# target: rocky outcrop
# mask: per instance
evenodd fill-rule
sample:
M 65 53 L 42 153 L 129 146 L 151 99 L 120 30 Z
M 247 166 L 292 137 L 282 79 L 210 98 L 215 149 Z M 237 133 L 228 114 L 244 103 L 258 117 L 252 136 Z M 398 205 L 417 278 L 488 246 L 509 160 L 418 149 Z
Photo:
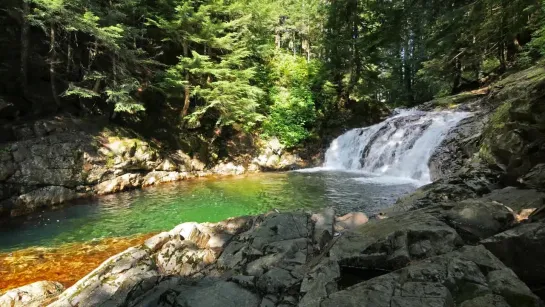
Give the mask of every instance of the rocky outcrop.
M 526 223 L 514 228 L 482 241 L 482 244 L 504 263 L 515 272 L 520 279 L 526 283 L 542 297 L 544 297 L 545 293 L 544 289 L 545 285 L 545 264 L 542 259 L 545 259 L 545 251 L 542 246 L 545 246 L 545 223 L 541 222 L 535 223 Z
M 220 163 L 212 168 L 180 151 L 164 151 L 159 145 L 144 140 L 130 131 L 108 126 L 93 125 L 88 121 L 80 121 L 68 118 L 60 117 L 48 120 L 42 120 L 29 124 L 14 127 L 12 131 L 16 141 L 0 145 L 0 216 L 10 215 L 14 216 L 23 215 L 44 208 L 50 208 L 76 198 L 113 193 L 121 191 L 191 178 L 214 175 L 239 175 L 249 171 L 260 171 L 257 165 L 246 167 L 229 162 Z
M 251 162 L 264 171 L 283 171 L 303 168 L 308 166 L 298 155 L 288 152 L 285 147 L 280 142 L 277 138 L 273 138 L 261 144 L 261 149 L 259 155 Z
M 161 233 L 147 240 L 143 245 L 129 249 L 111 258 L 84 278 L 61 294 L 50 306 L 212 306 L 309 306 L 512 306 L 543 306 L 539 298 L 507 267 L 481 245 L 467 246 L 481 240 L 486 245 L 513 224 L 513 213 L 500 203 L 481 201 L 437 205 L 385 219 L 368 221 L 362 213 L 355 213 L 337 218 L 331 208 L 319 213 L 271 213 L 253 217 L 241 217 L 214 224 L 185 223 L 168 232 Z
M 46 305 L 48 302 L 52 302 L 65 288 L 58 282 L 45 281 L 35 282 L 35 283 L 18 288 L 10 290 L 0 295 L 0 306 L 23 307 L 37 307 Z

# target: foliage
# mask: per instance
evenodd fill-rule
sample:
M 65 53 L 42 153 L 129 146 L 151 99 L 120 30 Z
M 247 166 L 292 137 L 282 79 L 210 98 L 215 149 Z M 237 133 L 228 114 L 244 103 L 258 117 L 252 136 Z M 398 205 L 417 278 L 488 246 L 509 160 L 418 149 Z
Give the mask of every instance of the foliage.
M 123 0 L 101 1 L 75 0 L 25 0 L 6 10 L 23 16 L 41 42 L 32 42 L 26 32 L 11 28 L 3 34 L 2 41 L 12 37 L 10 33 L 22 33 L 20 48 L 28 48 L 28 59 L 46 59 L 48 75 L 54 98 L 57 86 L 64 104 L 102 114 L 122 113 L 123 118 L 143 118 L 150 122 L 158 122 L 166 118 L 173 129 L 182 134 L 190 134 L 198 129 L 212 144 L 225 126 L 226 131 L 242 129 L 262 132 L 264 136 L 277 137 L 287 146 L 294 147 L 333 126 L 340 126 L 349 120 L 348 116 L 374 118 L 383 107 L 413 106 L 426 101 L 486 85 L 507 71 L 530 65 L 545 53 L 544 0 L 366 0 L 319 1 L 315 0 Z M 27 68 L 21 63 L 21 76 Z

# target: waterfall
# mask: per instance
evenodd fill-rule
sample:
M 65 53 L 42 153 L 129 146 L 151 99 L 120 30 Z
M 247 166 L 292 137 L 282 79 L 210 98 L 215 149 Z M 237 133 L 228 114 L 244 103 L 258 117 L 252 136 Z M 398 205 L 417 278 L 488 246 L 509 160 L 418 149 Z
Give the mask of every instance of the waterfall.
M 426 112 L 414 110 L 400 110 L 396 115 L 376 125 L 364 128 L 354 129 L 345 133 L 333 141 L 326 153 L 325 158 L 324 168 L 329 169 L 355 171 L 368 173 L 375 175 L 410 179 L 423 183 L 430 183 L 430 177 L 428 162 L 434 151 L 440 144 L 450 129 L 456 126 L 458 122 L 469 115 L 469 113 L 444 111 L 440 112 Z

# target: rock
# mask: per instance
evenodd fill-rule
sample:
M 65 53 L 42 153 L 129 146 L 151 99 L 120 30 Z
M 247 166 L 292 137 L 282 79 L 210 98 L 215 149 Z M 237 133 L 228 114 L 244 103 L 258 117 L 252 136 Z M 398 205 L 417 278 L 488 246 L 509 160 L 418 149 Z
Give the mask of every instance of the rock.
M 158 270 L 165 275 L 189 276 L 201 271 L 208 266 L 216 261 L 216 256 L 213 251 L 206 249 L 200 249 L 194 242 L 177 239 L 175 239 L 165 243 L 157 255 L 156 259 Z
M 496 202 L 492 202 L 480 200 L 468 200 L 456 203 L 445 204 L 424 209 L 424 211 L 429 213 L 437 217 L 442 220 L 457 231 L 464 240 L 468 243 L 475 243 L 483 239 L 487 238 L 503 231 L 512 226 L 515 220 L 514 214 L 505 206 Z
M 290 272 L 284 269 L 274 267 L 264 274 L 258 278 L 256 285 L 262 291 L 266 293 L 281 293 L 294 285 L 298 282 L 298 279 L 293 277 Z
M 80 197 L 80 195 L 71 189 L 59 186 L 49 186 L 32 191 L 21 195 L 16 198 L 14 206 L 11 211 L 11 216 L 17 216 L 26 214 L 32 212 L 41 207 L 50 207 Z
M 163 245 L 171 239 L 171 235 L 167 232 L 163 232 L 150 238 L 145 241 L 143 245 L 149 249 L 152 251 L 150 252 L 155 252 L 162 248 Z
M 542 306 L 542 302 L 506 267 L 482 246 L 466 247 L 459 250 L 440 256 L 427 259 L 397 271 L 357 284 L 342 291 L 334 293 L 325 298 L 319 299 L 321 303 L 315 306 L 328 307 L 375 306 L 379 307 L 404 306 L 410 307 L 433 306 L 465 306 L 471 306 L 477 302 L 497 301 L 500 305 L 506 303 L 510 306 Z M 497 306 L 495 305 L 478 305 L 482 306 Z
M 545 259 L 545 251 L 542 246 L 545 246 L 545 223 L 526 223 L 487 239 L 481 242 L 485 247 L 516 273 L 518 277 L 532 288 L 541 289 L 545 286 L 545 282 L 543 278 L 545 275 L 545 264 L 542 259 Z M 545 292 L 541 291 L 540 295 L 545 298 Z
M 525 175 L 521 178 L 520 177 L 519 182 L 523 183 L 525 185 L 530 188 L 541 190 L 545 190 L 545 164 L 540 164 L 538 165 L 537 165 L 533 168 Z
M 318 213 L 312 215 L 311 218 L 314 223 L 314 236 L 313 234 L 314 243 L 317 244 L 318 249 L 322 249 L 333 237 L 334 231 L 333 227 L 335 222 L 335 212 L 333 208 L 325 208 L 322 212 Z
M 23 307 L 35 307 L 47 305 L 50 302 L 64 290 L 64 286 L 58 282 L 46 281 L 40 281 L 22 287 L 10 290 L 0 296 L 0 306 Z
M 152 171 L 145 175 L 142 181 L 141 185 L 144 187 L 150 186 L 158 184 L 178 181 L 183 180 L 191 176 L 187 173 L 182 173 L 174 171 Z
M 341 275 L 338 263 L 328 258 L 324 258 L 319 264 L 310 271 L 304 279 L 301 285 L 300 292 L 304 295 L 299 304 L 300 307 L 312 307 L 318 305 L 320 298 L 324 298 L 333 293 L 338 291 L 337 283 Z
M 499 176 L 498 172 L 483 169 L 480 167 L 475 168 L 471 167 L 464 168 L 454 176 L 438 180 L 432 183 L 422 187 L 410 195 L 400 198 L 393 207 L 383 210 L 383 214 L 389 216 L 416 209 L 423 208 L 440 203 L 447 202 L 461 201 L 461 200 L 477 198 L 499 188 L 497 183 Z
M 192 307 L 254 307 L 258 307 L 261 301 L 259 296 L 247 290 L 232 282 L 218 282 L 206 287 L 195 287 L 192 291 L 182 292 L 177 298 L 177 306 Z
M 114 256 L 107 260 L 96 269 L 68 289 L 60 295 L 57 301 L 50 305 L 51 307 L 80 306 L 79 307 L 104 305 L 111 306 L 121 306 L 129 299 L 129 295 L 134 295 L 136 289 L 143 293 L 154 287 L 159 277 L 159 273 L 155 269 L 154 261 L 151 259 L 149 249 L 141 247 L 139 248 L 130 248 L 124 252 Z
M 239 165 L 235 165 L 234 163 L 231 162 L 227 163 L 221 163 L 215 166 L 212 170 L 215 173 L 221 175 L 239 175 L 243 174 L 247 171 L 246 170 L 243 166 Z
M 335 232 L 339 232 L 347 230 L 354 229 L 368 222 L 370 220 L 369 219 L 364 213 L 360 212 L 356 212 L 354 213 L 349 213 L 343 216 L 335 218 Z
M 519 189 L 514 187 L 508 187 L 500 190 L 495 190 L 481 198 L 482 200 L 489 201 L 494 201 L 502 204 L 514 211 L 517 221 L 525 220 L 536 210 L 545 205 L 545 193 L 534 190 Z
M 480 138 L 489 116 L 488 111 L 484 110 L 476 113 L 460 121 L 458 125 L 449 131 L 440 145 L 436 149 L 430 159 L 429 164 L 431 180 L 434 181 L 440 179 L 446 178 L 455 174 L 462 169 L 465 164 L 469 163 L 470 159 L 478 152 L 480 143 Z
M 382 220 L 374 220 L 355 229 L 346 232 L 339 238 L 330 252 L 331 259 L 338 262 L 341 267 L 345 266 L 356 267 L 365 269 L 369 268 L 383 270 L 393 270 L 401 268 L 413 261 L 447 253 L 460 247 L 464 242 L 455 230 L 434 216 L 421 211 L 417 211 Z
M 100 195 L 108 194 L 126 190 L 136 188 L 141 186 L 143 180 L 141 174 L 125 174 L 115 178 L 98 184 L 95 188 L 97 194 Z

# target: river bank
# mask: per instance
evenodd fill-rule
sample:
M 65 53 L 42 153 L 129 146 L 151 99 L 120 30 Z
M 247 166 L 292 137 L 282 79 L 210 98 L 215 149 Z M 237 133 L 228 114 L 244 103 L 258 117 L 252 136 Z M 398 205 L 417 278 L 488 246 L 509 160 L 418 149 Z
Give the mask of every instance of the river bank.
M 42 304 L 51 302 L 53 306 L 92 306 L 105 304 L 115 306 L 238 306 L 464 306 L 543 306 L 545 267 L 542 262 L 545 239 L 545 155 L 545 120 L 545 69 L 536 67 L 508 77 L 482 93 L 463 97 L 431 102 L 428 108 L 469 108 L 475 115 L 464 120 L 448 134 L 430 159 L 430 176 L 436 181 L 403 198 L 370 220 L 362 213 L 337 214 L 334 209 L 267 213 L 230 219 L 217 223 L 185 223 L 158 235 L 105 261 L 99 267 L 66 290 L 56 283 L 44 283 L 7 292 L 0 299 L 9 304 Z

